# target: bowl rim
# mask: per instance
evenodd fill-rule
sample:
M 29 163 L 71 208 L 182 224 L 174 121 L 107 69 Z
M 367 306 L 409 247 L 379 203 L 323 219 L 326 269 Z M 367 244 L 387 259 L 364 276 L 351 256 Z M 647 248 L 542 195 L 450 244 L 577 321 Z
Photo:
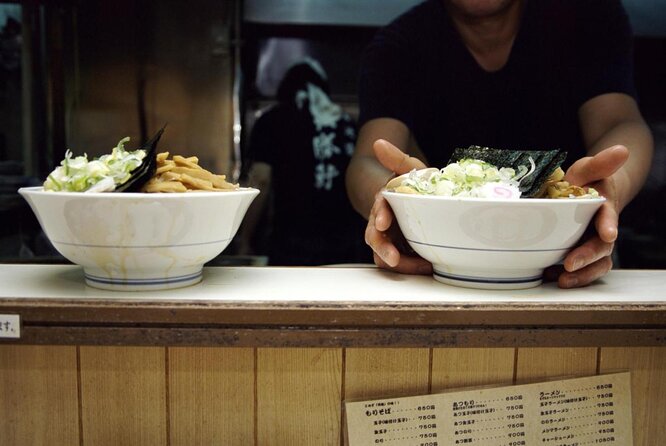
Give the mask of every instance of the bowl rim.
M 499 199 L 475 197 L 463 197 L 436 195 L 410 194 L 390 191 L 383 189 L 381 192 L 384 197 L 409 197 L 409 199 L 424 200 L 431 200 L 443 202 L 487 203 L 495 204 L 500 203 L 513 205 L 550 203 L 556 205 L 566 205 L 560 203 L 602 203 L 608 200 L 604 197 L 580 198 L 555 199 L 551 198 L 528 198 L 506 199 Z
M 118 193 L 110 192 L 96 192 L 92 193 L 88 192 L 50 191 L 45 191 L 42 186 L 31 186 L 18 189 L 19 194 L 24 194 L 43 195 L 65 197 L 113 197 L 117 199 L 136 198 L 142 197 L 154 199 L 159 196 L 162 199 L 177 199 L 187 197 L 192 198 L 199 197 L 203 197 L 239 195 L 250 195 L 257 194 L 261 191 L 257 188 L 247 187 L 240 187 L 239 189 L 219 192 L 215 191 L 194 191 L 174 193 L 157 193 L 135 192 L 122 192 Z

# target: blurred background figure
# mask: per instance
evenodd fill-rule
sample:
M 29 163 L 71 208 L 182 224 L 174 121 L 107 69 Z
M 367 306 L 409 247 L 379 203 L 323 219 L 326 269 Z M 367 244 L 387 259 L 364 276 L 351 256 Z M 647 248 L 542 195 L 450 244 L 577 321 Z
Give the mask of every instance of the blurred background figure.
M 254 254 L 267 254 L 270 265 L 313 265 L 370 262 L 370 252 L 363 240 L 364 223 L 348 202 L 344 181 L 346 169 L 354 150 L 356 135 L 355 123 L 349 114 L 331 100 L 327 75 L 321 65 L 314 59 L 307 58 L 290 67 L 280 82 L 277 91 L 277 103 L 264 112 L 256 121 L 250 135 L 248 152 L 251 158 L 248 181 L 262 191 L 250 212 L 244 231 L 241 251 Z

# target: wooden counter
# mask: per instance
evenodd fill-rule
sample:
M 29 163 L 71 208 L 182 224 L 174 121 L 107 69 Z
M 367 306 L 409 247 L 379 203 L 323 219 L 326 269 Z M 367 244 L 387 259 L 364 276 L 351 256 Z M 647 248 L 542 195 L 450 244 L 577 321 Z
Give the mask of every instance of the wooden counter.
M 666 434 L 666 271 L 614 271 L 594 286 L 575 290 L 559 290 L 553 283 L 522 291 L 484 291 L 450 287 L 427 277 L 399 275 L 371 268 L 207 268 L 201 284 L 183 289 L 142 293 L 101 291 L 85 286 L 80 267 L 45 265 L 0 265 L 0 314 L 20 314 L 21 338 L 0 340 L 0 432 L 5 433 L 8 444 L 117 445 L 341 445 L 342 401 L 438 392 L 464 386 L 521 383 L 566 376 L 582 376 L 618 370 L 632 371 L 635 445 L 657 446 Z

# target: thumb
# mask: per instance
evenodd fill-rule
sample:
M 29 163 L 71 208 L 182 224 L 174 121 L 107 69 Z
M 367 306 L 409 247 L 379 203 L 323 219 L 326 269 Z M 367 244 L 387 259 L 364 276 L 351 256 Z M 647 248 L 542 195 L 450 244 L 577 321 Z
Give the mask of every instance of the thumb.
M 616 145 L 603 150 L 593 156 L 582 158 L 573 163 L 571 167 L 567 171 L 564 179 L 571 184 L 579 186 L 584 186 L 611 176 L 614 173 L 626 162 L 629 156 L 629 151 L 624 145 Z
M 414 169 L 421 169 L 426 167 L 424 163 L 417 158 L 409 156 L 394 145 L 387 141 L 382 139 L 374 141 L 373 148 L 375 155 L 381 164 L 388 169 L 399 175 L 406 173 Z

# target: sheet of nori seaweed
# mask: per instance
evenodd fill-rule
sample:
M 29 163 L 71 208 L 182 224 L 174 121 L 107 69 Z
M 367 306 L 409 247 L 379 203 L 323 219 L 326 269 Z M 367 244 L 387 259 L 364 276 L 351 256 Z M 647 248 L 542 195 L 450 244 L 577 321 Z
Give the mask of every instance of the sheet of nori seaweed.
M 475 159 L 487 162 L 494 165 L 499 168 L 506 167 L 512 167 L 517 173 L 520 166 L 526 166 L 529 170 L 531 165 L 529 159 L 531 156 L 535 164 L 535 171 L 529 176 L 521 181 L 519 188 L 523 197 L 532 197 L 537 194 L 543 184 L 555 169 L 563 163 L 566 157 L 567 152 L 560 149 L 539 151 L 511 150 L 482 147 L 473 145 L 467 148 L 456 148 L 449 161 L 449 163 L 457 162 L 463 159 Z
M 146 156 L 143 163 L 134 170 L 129 180 L 116 188 L 114 192 L 138 192 L 145 183 L 154 175 L 156 168 L 156 150 L 158 142 L 164 131 L 166 126 L 165 125 L 149 140 L 135 150 L 146 150 Z

